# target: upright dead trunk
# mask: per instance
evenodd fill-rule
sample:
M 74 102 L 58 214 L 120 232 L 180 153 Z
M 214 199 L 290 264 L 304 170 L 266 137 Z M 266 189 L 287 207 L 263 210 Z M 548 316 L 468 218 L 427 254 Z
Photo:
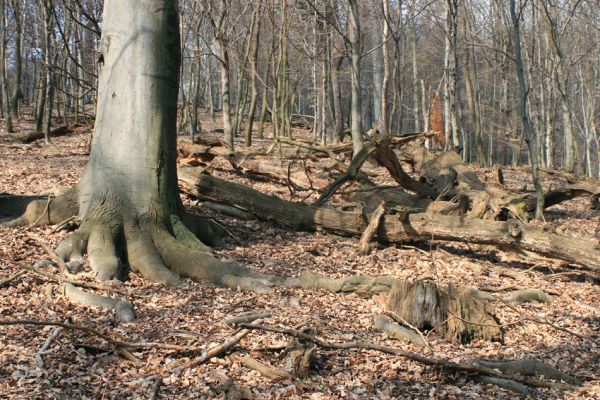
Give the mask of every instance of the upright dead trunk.
M 351 49 L 351 131 L 353 146 L 353 155 L 356 156 L 363 146 L 362 131 L 362 100 L 361 77 L 360 61 L 361 55 L 361 42 L 360 21 L 359 6 L 357 0 L 349 0 L 350 15 L 349 16 L 349 30 L 350 28 L 349 38 Z

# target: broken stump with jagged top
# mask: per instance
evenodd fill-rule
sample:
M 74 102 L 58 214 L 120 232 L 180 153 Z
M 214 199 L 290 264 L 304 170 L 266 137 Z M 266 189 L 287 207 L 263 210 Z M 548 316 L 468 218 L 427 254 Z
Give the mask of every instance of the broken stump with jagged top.
M 451 341 L 469 342 L 475 339 L 498 341 L 503 341 L 503 331 L 498 319 L 495 314 L 493 305 L 487 300 L 479 298 L 476 290 L 470 288 L 451 285 L 441 288 L 431 279 L 418 279 L 416 280 L 396 280 L 389 294 L 386 307 L 389 312 L 422 331 L 434 330 L 439 336 Z

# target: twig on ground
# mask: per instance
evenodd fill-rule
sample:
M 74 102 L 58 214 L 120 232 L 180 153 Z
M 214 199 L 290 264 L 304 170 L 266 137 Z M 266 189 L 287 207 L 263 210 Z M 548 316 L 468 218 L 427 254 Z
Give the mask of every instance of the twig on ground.
M 95 329 L 83 326 L 71 324 L 52 321 L 34 320 L 0 320 L 0 326 L 28 325 L 39 326 L 52 326 L 61 327 L 65 329 L 83 332 L 96 336 L 116 347 L 122 347 L 136 349 L 160 349 L 173 350 L 183 352 L 196 352 L 200 349 L 196 347 L 175 345 L 155 342 L 130 342 L 117 340 Z
M 331 342 L 315 336 L 308 335 L 293 329 L 262 325 L 250 324 L 245 323 L 240 326 L 248 330 L 260 330 L 270 332 L 278 333 L 302 339 L 314 343 L 322 348 L 346 350 L 350 349 L 363 350 L 372 350 L 392 355 L 400 356 L 427 365 L 440 367 L 449 370 L 488 376 L 516 381 L 532 386 L 559 389 L 574 389 L 576 386 L 569 384 L 550 382 L 537 379 L 518 376 L 509 376 L 494 369 L 470 364 L 450 361 L 450 360 L 429 358 L 419 354 L 406 351 L 377 344 L 367 340 L 361 340 L 350 342 L 340 342 L 342 343 Z
M 71 284 L 74 286 L 90 289 L 97 290 L 105 290 L 109 291 L 126 296 L 128 295 L 127 292 L 117 289 L 111 286 L 86 282 L 70 279 L 64 278 L 60 276 L 48 273 L 40 270 L 32 266 L 16 261 L 11 261 L 15 264 L 37 275 L 41 276 L 58 283 L 65 284 Z
M 242 329 L 238 330 L 236 334 L 221 344 L 210 348 L 202 353 L 201 356 L 189 362 L 185 365 L 179 369 L 179 374 L 186 370 L 202 364 L 212 358 L 222 354 L 228 351 L 238 343 L 251 332 L 247 329 Z
M 63 273 L 67 273 L 69 270 L 64 260 L 55 253 L 42 239 L 35 235 L 28 233 L 28 238 L 34 241 L 47 253 L 51 260 L 57 264 L 60 268 Z
M 53 332 L 47 339 L 44 344 L 40 349 L 36 357 L 37 364 L 41 368 L 45 368 L 44 354 L 48 352 L 49 349 L 52 344 L 60 335 L 64 328 L 62 327 L 57 327 Z M 64 321 L 68 324 L 68 319 Z
M 1 280 L 0 281 L 0 288 L 7 286 L 20 277 L 26 272 L 24 271 L 20 271 L 12 275 L 5 279 Z

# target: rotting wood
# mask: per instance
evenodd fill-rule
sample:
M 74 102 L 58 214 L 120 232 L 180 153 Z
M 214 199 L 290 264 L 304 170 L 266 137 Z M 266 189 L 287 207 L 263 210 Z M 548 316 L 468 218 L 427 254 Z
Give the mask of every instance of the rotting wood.
M 406 221 L 400 221 L 397 216 L 390 215 L 382 218 L 377 236 L 378 241 L 385 243 L 402 243 L 420 241 L 439 240 L 454 241 L 497 246 L 509 250 L 526 250 L 581 265 L 600 273 L 600 246 L 597 241 L 546 232 L 539 228 L 516 221 L 496 221 L 436 214 L 420 213 L 409 215 Z M 359 237 L 367 226 L 364 216 L 321 207 L 286 201 L 278 197 L 264 194 L 245 186 L 226 181 L 207 175 L 198 174 L 191 168 L 179 168 L 180 188 L 188 194 L 210 200 L 238 206 L 245 209 L 263 220 L 276 222 L 297 230 L 314 230 L 318 228 L 333 232 L 341 232 Z
M 243 220 L 255 220 L 256 218 L 254 215 L 241 209 L 234 206 L 208 201 L 201 202 L 201 206 L 206 208 L 214 212 L 232 217 Z
M 15 140 L 21 143 L 30 143 L 44 138 L 44 131 L 37 132 L 33 131 L 25 135 L 16 136 Z M 65 126 L 61 126 L 50 131 L 48 136 L 52 138 L 67 135 L 75 131 L 70 127 Z
M 263 363 L 258 361 L 251 357 L 242 355 L 237 353 L 233 353 L 230 357 L 232 361 L 237 362 L 242 365 L 250 369 L 254 370 L 258 372 L 263 376 L 271 380 L 290 379 L 290 374 L 286 372 L 276 368 L 268 364 Z
M 463 287 L 458 288 L 452 285 L 441 289 L 432 280 L 424 279 L 422 280 L 397 280 L 392 287 L 386 303 L 386 308 L 420 330 L 434 330 L 441 336 L 452 341 L 469 342 L 474 339 L 502 341 L 503 336 L 502 328 L 495 314 L 492 304 L 473 294 L 471 289 Z
M 590 183 L 580 182 L 566 187 L 555 189 L 550 191 L 545 194 L 544 207 L 547 208 L 578 197 L 589 196 L 591 198 L 600 194 L 600 186 L 594 185 Z M 535 208 L 536 198 L 531 196 L 526 198 L 526 206 L 528 211 L 533 211 Z M 593 199 L 590 204 L 593 208 Z
M 468 195 L 471 201 L 472 214 L 478 218 L 495 219 L 502 216 L 503 210 L 508 210 L 514 216 L 522 220 L 529 220 L 529 215 L 525 200 L 500 188 L 487 185 L 481 181 L 455 151 L 445 151 L 437 156 L 419 144 L 414 144 L 401 149 L 400 158 L 404 160 L 412 160 L 412 163 L 418 165 L 421 175 L 420 179 L 435 189 L 443 199 L 452 198 L 461 194 Z
M 371 215 L 367 227 L 363 233 L 361 237 L 359 242 L 357 254 L 360 255 L 367 255 L 370 251 L 370 242 L 379 227 L 380 221 L 385 212 L 385 204 L 383 201 Z

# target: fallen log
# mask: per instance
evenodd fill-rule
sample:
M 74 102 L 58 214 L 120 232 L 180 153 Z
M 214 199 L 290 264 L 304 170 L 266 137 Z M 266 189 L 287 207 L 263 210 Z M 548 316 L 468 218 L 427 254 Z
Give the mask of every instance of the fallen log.
M 40 139 L 43 139 L 45 136 L 44 132 L 35 132 L 35 131 L 24 135 L 20 135 L 16 137 L 15 141 L 22 143 L 30 143 Z M 66 135 L 75 131 L 67 126 L 62 126 L 49 131 L 49 137 L 57 137 Z
M 586 266 L 595 271 L 600 271 L 600 244 L 594 240 L 570 237 L 543 231 L 542 229 L 513 220 L 506 222 L 424 213 L 410 214 L 404 221 L 394 215 L 387 215 L 382 218 L 378 231 L 377 238 L 379 242 L 402 243 L 418 241 L 441 240 L 493 245 L 506 249 L 519 251 L 526 250 L 547 256 Z M 369 223 L 364 215 L 349 213 L 327 208 L 286 201 L 278 197 L 264 194 L 245 186 L 229 182 L 207 175 L 203 175 L 193 168 L 179 168 L 180 190 L 190 195 L 213 201 L 235 205 L 252 213 L 262 220 L 273 221 L 297 230 L 314 230 L 319 228 L 334 232 L 340 232 L 360 237 Z
M 506 219 L 505 211 L 509 211 L 514 217 L 526 221 L 530 218 L 527 202 L 521 197 L 500 188 L 487 185 L 479 179 L 455 151 L 445 151 L 437 156 L 429 150 L 418 144 L 412 144 L 401 149 L 396 154 L 400 159 L 412 163 L 420 172 L 420 180 L 435 189 L 442 199 L 448 199 L 463 195 L 469 196 L 471 204 L 471 210 L 468 215 L 478 218 L 493 219 Z
M 547 208 L 578 197 L 589 196 L 591 197 L 591 205 L 594 209 L 594 200 L 593 196 L 597 196 L 600 195 L 600 186 L 591 183 L 581 182 L 562 188 L 560 188 L 547 192 L 544 197 L 544 207 Z M 536 199 L 533 196 L 526 199 L 526 209 L 531 212 L 535 210 Z

